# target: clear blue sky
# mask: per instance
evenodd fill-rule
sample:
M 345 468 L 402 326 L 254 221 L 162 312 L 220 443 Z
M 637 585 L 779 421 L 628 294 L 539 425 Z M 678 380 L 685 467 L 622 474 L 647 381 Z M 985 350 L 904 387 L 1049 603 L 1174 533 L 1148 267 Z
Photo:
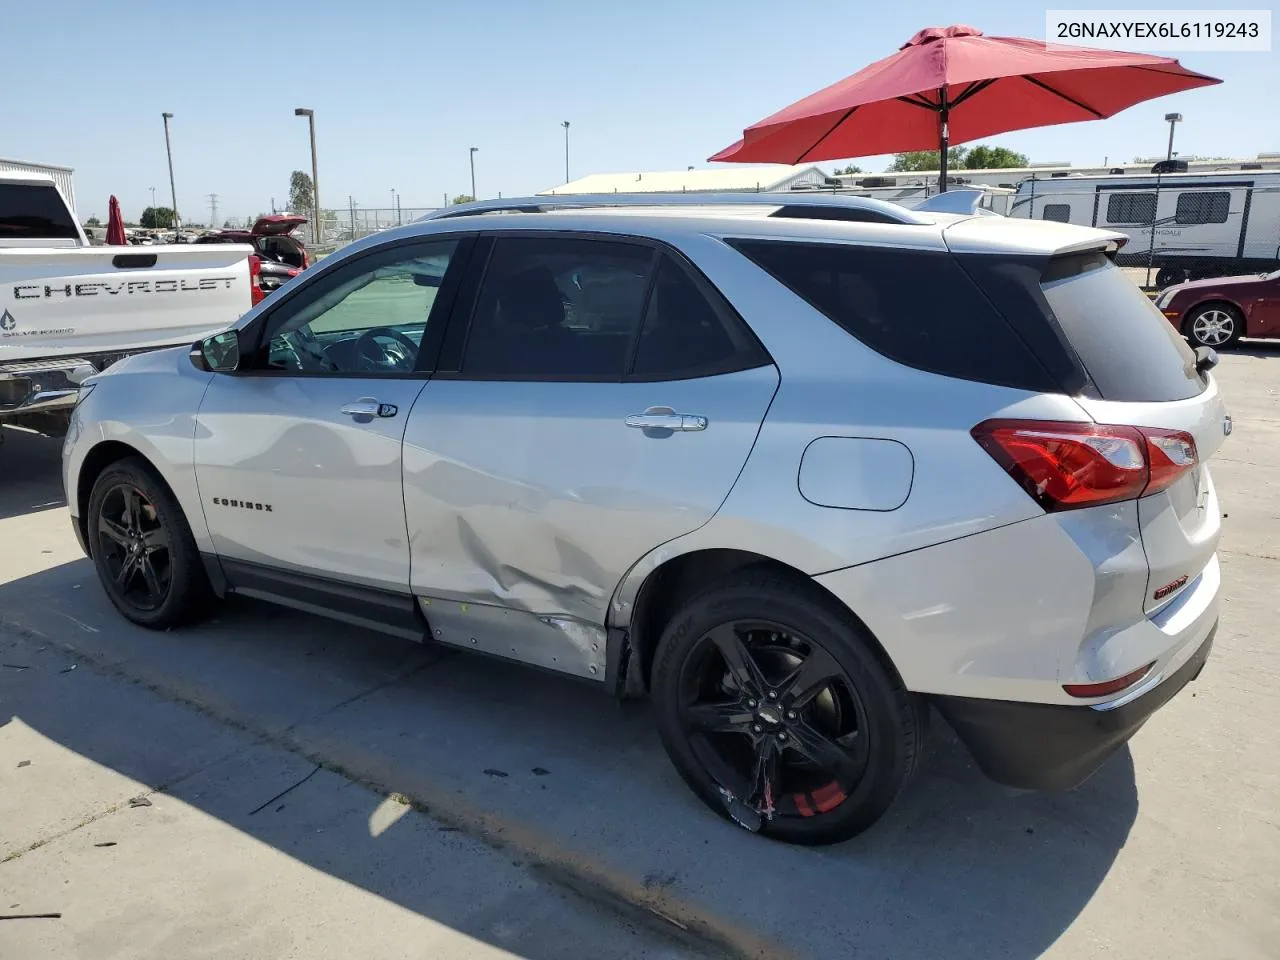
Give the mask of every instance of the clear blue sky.
M 199 4 L 192 0 L 49 0 L 3 5 L 3 86 L 0 90 L 0 156 L 74 166 L 79 214 L 105 217 L 108 195 L 116 193 L 131 220 L 150 202 L 149 186 L 168 199 L 161 111 L 171 111 L 179 207 L 189 222 L 208 219 L 207 193 L 219 193 L 219 217 L 250 215 L 284 202 L 291 170 L 310 167 L 306 125 L 292 110 L 303 105 L 316 110 L 323 205 L 388 206 L 395 187 L 404 206 L 439 205 L 442 195 L 469 192 L 468 146 L 477 145 L 477 192 L 482 196 L 527 194 L 563 181 L 563 119 L 571 121 L 571 174 L 684 168 L 735 141 L 745 126 L 897 49 L 920 27 L 963 22 L 993 34 L 1042 37 L 1045 5 L 1005 0 L 894 3 L 766 3 L 755 0 L 650 0 L 644 3 L 573 0 L 459 2 L 378 0 L 219 0 Z M 1164 152 L 1167 111 L 1183 112 L 1177 144 L 1180 153 L 1243 156 L 1280 149 L 1275 101 L 1280 53 L 1181 53 L 1185 66 L 1223 78 L 1225 84 L 1140 105 L 1110 120 L 1013 133 L 991 140 L 1029 154 L 1034 159 L 1096 163 Z M 883 170 L 887 157 L 857 160 L 867 170 Z M 1161 8 L 1209 5 L 1163 0 Z M 1062 1 L 1053 7 L 1106 7 Z

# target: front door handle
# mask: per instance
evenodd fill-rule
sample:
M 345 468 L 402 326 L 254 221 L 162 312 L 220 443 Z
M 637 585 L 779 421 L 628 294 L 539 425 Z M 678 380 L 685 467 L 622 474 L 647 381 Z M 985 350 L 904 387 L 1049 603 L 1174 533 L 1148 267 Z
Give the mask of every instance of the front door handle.
M 626 417 L 624 423 L 628 427 L 651 431 L 693 432 L 705 430 L 709 422 L 705 416 L 675 413 L 671 408 L 659 408 L 651 407 L 642 414 L 634 414 Z
M 359 420 L 371 420 L 375 418 L 392 418 L 397 415 L 398 409 L 395 405 L 382 403 L 372 398 L 362 398 L 357 401 L 347 403 L 340 408 L 341 413 Z

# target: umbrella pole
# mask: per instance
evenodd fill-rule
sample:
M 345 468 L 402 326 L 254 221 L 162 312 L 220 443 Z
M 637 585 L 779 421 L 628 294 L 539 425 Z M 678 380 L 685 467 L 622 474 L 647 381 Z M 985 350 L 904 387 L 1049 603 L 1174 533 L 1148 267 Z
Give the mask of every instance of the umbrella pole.
M 940 163 L 939 192 L 944 193 L 947 189 L 948 159 L 949 147 L 949 108 L 947 100 L 947 92 L 945 87 L 939 89 L 939 99 Z

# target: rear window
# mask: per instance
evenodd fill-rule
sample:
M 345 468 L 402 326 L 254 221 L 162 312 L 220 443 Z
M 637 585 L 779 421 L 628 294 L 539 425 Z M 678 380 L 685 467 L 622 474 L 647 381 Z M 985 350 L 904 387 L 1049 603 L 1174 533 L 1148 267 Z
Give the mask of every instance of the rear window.
M 949 253 L 841 244 L 732 239 L 729 244 L 870 348 L 902 364 L 947 376 L 1041 392 L 1060 390 L 1059 385 Z
M 43 185 L 0 183 L 0 239 L 78 239 L 80 235 L 65 203 L 52 185 Z
M 1193 398 L 1206 388 L 1195 368 L 1196 355 L 1136 284 L 1100 252 L 1050 259 L 1041 277 L 1041 289 L 1057 321 L 1088 372 L 1102 399 L 1136 402 L 1159 402 Z

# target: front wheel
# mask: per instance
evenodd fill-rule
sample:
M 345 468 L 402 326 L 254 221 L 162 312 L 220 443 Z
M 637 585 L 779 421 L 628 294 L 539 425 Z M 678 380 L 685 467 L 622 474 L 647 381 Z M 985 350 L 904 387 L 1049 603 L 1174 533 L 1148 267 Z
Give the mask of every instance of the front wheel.
M 185 516 L 172 493 L 143 460 L 129 458 L 110 465 L 95 481 L 89 500 L 86 520 L 87 542 L 100 580 L 110 600 L 125 617 L 140 625 L 160 630 L 197 620 L 207 609 L 213 593 Z
M 743 577 L 704 593 L 686 605 L 667 626 L 656 655 L 651 685 L 662 739 L 675 766 L 690 787 L 715 812 L 754 832 L 794 844 L 826 844 L 846 840 L 871 826 L 890 806 L 915 766 L 922 748 L 925 714 L 921 700 L 907 692 L 858 622 L 812 584 L 766 573 Z
M 1235 307 L 1220 303 L 1203 305 L 1190 313 L 1185 324 L 1184 333 L 1195 346 L 1204 346 L 1219 350 L 1233 346 L 1243 333 L 1243 321 Z

